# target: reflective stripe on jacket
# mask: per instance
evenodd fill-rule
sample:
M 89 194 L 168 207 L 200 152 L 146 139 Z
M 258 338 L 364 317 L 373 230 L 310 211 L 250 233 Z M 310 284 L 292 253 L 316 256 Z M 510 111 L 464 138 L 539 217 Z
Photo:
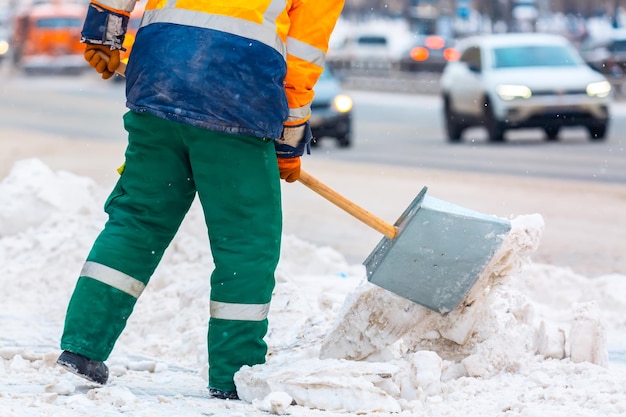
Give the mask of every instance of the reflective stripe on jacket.
M 301 124 L 309 118 L 314 85 L 322 72 L 329 39 L 344 2 L 329 0 L 148 0 L 141 28 L 137 34 L 127 69 L 127 104 L 132 110 L 149 112 L 168 119 L 220 131 L 272 138 L 279 138 L 284 124 L 293 125 Z M 99 0 L 105 12 L 111 10 L 126 13 L 135 0 Z

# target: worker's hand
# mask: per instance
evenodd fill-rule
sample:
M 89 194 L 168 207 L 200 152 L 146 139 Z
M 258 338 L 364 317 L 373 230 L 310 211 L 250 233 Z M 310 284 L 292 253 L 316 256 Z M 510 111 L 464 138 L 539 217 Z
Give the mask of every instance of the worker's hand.
M 291 158 L 285 158 L 279 157 L 277 158 L 280 175 L 280 178 L 284 180 L 289 183 L 296 181 L 300 177 L 301 163 L 301 158 L 299 156 Z
M 97 72 L 101 74 L 103 79 L 109 79 L 115 74 L 115 70 L 120 66 L 120 49 L 111 49 L 109 46 L 93 44 L 86 44 L 86 48 L 84 54 L 85 59 L 88 61 L 90 66 L 94 68 Z M 104 53 L 108 58 L 103 57 L 100 53 Z
M 312 137 L 310 126 L 308 120 L 307 122 L 294 126 L 284 126 L 281 138 L 276 140 L 275 143 L 276 153 L 279 158 L 293 158 L 302 156 Z
M 278 160 L 278 165 L 280 173 L 280 178 L 290 183 L 295 181 L 300 177 L 301 162 L 301 158 L 312 137 L 308 121 L 302 124 L 294 126 L 284 126 L 281 138 L 275 141 L 275 147 Z

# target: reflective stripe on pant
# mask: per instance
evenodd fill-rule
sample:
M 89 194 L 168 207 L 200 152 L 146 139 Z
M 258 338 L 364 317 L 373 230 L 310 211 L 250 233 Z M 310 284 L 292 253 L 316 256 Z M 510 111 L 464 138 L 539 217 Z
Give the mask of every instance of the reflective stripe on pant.
M 129 137 L 124 171 L 105 205 L 109 219 L 94 244 L 69 303 L 61 348 L 85 355 L 96 360 L 106 360 L 124 327 L 142 289 L 146 285 L 189 208 L 197 190 L 206 219 L 215 267 L 211 275 L 211 301 L 223 306 L 251 305 L 239 317 L 234 313 L 238 308 L 221 308 L 217 318 L 211 318 L 209 328 L 210 386 L 224 390 L 234 390 L 233 375 L 240 367 L 264 362 L 267 348 L 263 340 L 268 325 L 263 314 L 250 314 L 250 309 L 265 308 L 270 302 L 280 245 L 281 228 L 280 183 L 273 142 L 260 139 L 214 132 L 168 121 L 150 115 L 128 112 L 124 118 Z M 204 277 L 181 277 L 181 279 L 200 279 Z

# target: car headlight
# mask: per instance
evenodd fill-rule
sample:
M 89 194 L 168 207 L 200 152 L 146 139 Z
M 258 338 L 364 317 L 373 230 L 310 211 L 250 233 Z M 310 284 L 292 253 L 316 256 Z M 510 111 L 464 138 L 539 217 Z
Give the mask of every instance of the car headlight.
M 532 96 L 532 91 L 527 86 L 521 85 L 498 85 L 496 91 L 500 98 L 507 101 L 512 100 L 518 98 L 527 99 Z
M 333 107 L 337 112 L 344 113 L 348 112 L 352 109 L 353 105 L 353 100 L 349 96 L 342 94 L 335 96 L 333 103 Z
M 586 92 L 588 96 L 597 97 L 606 97 L 610 94 L 611 88 L 611 84 L 607 81 L 603 81 L 599 82 L 589 83 L 586 88 Z
M 9 50 L 9 44 L 7 41 L 3 40 L 1 41 L 0 42 L 0 55 L 5 55 Z

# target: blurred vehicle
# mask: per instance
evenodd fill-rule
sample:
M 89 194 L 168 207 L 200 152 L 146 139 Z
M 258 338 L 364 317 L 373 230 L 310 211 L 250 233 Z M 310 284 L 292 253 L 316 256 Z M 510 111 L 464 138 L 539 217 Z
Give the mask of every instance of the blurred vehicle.
M 8 29 L 0 27 L 0 62 L 4 61 L 8 57 L 11 50 L 10 41 L 10 35 Z
M 389 40 L 385 34 L 366 31 L 357 33 L 347 37 L 339 46 L 328 51 L 327 60 L 330 65 L 335 69 L 369 70 L 372 69 L 390 69 L 393 58 Z
M 528 33 L 524 34 L 480 35 L 464 39 L 458 45 L 461 55 L 459 61 L 449 63 L 444 69 L 440 82 L 447 135 L 450 142 L 460 142 L 463 130 L 473 126 L 483 126 L 487 129 L 489 140 L 493 142 L 503 141 L 505 130 L 523 128 L 542 128 L 549 140 L 556 140 L 560 129 L 565 126 L 583 126 L 588 130 L 591 140 L 601 140 L 605 138 L 610 117 L 609 110 L 612 97 L 611 85 L 604 76 L 588 66 L 567 39 L 559 35 Z
M 420 36 L 417 41 L 413 43 L 411 47 L 402 54 L 398 61 L 399 69 L 403 71 L 428 71 L 441 72 L 446 64 L 450 61 L 456 61 L 459 57 L 459 52 L 454 46 L 454 41 L 437 35 Z
M 11 50 L 10 38 L 11 10 L 7 5 L 3 5 L 5 6 L 0 6 L 0 63 L 9 57 Z
M 335 138 L 340 147 L 349 147 L 352 143 L 351 137 L 352 129 L 351 113 L 353 105 L 351 97 L 343 93 L 339 81 L 332 72 L 330 68 L 326 67 L 320 77 L 314 88 L 315 94 L 311 107 L 312 114 L 310 120 L 310 124 L 314 140 L 312 144 L 314 147 L 324 138 Z
M 626 73 L 626 29 L 614 29 L 606 35 L 599 37 L 589 37 L 582 42 L 581 49 L 581 53 L 586 62 L 593 68 L 609 77 L 614 77 L 618 78 L 623 77 Z
M 84 3 L 57 2 L 35 4 L 20 10 L 16 16 L 12 44 L 14 48 L 13 54 L 14 64 L 26 72 L 45 71 L 79 72 L 89 67 L 83 56 L 84 45 L 80 43 L 80 34 L 88 6 Z

